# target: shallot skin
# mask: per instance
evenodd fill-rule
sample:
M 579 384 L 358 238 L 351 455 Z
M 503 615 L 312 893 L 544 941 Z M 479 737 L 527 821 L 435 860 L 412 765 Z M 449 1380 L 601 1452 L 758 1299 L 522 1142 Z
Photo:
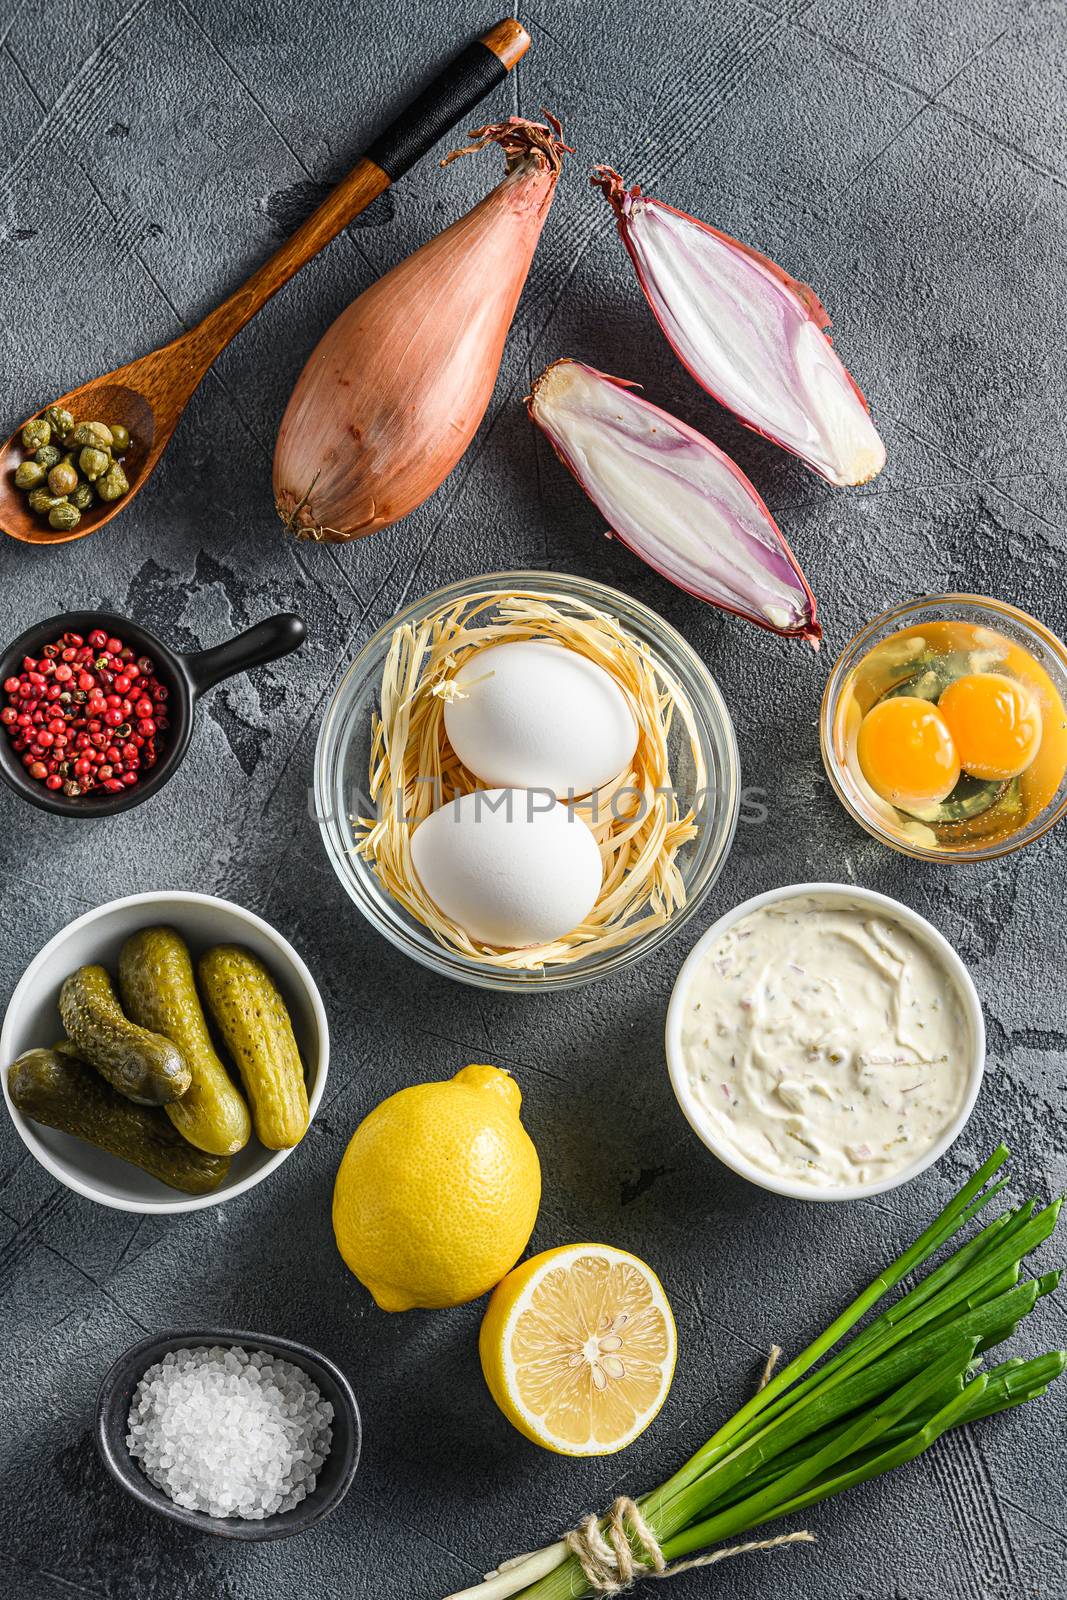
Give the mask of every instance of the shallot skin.
M 281 421 L 274 458 L 275 504 L 286 528 L 300 537 L 335 542 L 363 537 L 402 519 L 432 495 L 465 454 L 490 402 L 507 336 L 554 193 L 564 150 L 558 122 L 549 127 L 512 117 L 508 122 L 474 131 L 475 143 L 454 156 L 494 143 L 502 146 L 507 160 L 507 176 L 472 211 L 406 258 L 358 297 L 327 330 L 300 375 Z
M 528 414 L 547 436 L 557 455 L 605 517 L 613 534 L 670 582 L 694 596 L 779 635 L 806 639 L 817 650 L 822 633 L 814 596 L 790 548 L 755 488 L 737 465 L 703 435 L 633 392 L 635 385 L 575 360 L 561 359 L 539 376 L 527 401 Z
M 837 356 L 826 332 L 831 321 L 813 289 L 749 246 L 633 186 L 628 191 L 616 171 L 598 166 L 590 182 L 602 189 L 614 211 L 619 234 L 631 258 L 641 288 L 667 340 L 697 383 L 750 429 L 796 455 L 821 476 L 837 486 L 859 485 L 875 478 L 885 464 L 886 453 L 861 390 Z

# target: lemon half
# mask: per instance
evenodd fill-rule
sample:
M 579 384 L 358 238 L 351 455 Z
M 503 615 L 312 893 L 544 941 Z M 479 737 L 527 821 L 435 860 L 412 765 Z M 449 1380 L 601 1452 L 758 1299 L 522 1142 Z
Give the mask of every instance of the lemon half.
M 662 1285 L 650 1267 L 634 1255 L 606 1245 L 585 1243 L 557 1248 L 535 1256 L 509 1273 L 492 1294 L 481 1328 L 479 1344 L 483 1373 L 494 1400 L 509 1421 L 530 1440 L 557 1453 L 575 1456 L 603 1455 L 623 1449 L 648 1427 L 665 1401 L 674 1373 L 677 1342 L 674 1319 Z

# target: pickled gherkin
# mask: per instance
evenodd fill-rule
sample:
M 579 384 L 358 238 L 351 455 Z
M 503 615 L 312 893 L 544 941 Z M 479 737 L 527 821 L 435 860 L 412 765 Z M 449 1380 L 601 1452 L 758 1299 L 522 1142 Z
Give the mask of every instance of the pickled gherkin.
M 59 1008 L 63 1026 L 80 1055 L 122 1094 L 143 1105 L 161 1105 L 184 1096 L 191 1083 L 191 1072 L 181 1052 L 169 1039 L 136 1025 L 123 1013 L 106 970 L 97 964 L 82 967 L 65 980 L 60 993 Z
M 178 1133 L 160 1108 L 136 1105 L 113 1088 L 65 1044 L 62 1048 L 28 1050 L 13 1063 L 7 1076 L 8 1092 L 17 1111 L 34 1121 L 83 1140 L 138 1167 L 170 1187 L 192 1195 L 210 1193 L 226 1177 L 230 1164 L 229 1157 L 208 1154 L 195 1148 Z
M 286 1005 L 268 969 L 251 951 L 236 945 L 220 945 L 206 952 L 197 964 L 200 987 L 206 1004 L 241 1075 L 250 1105 L 256 1136 L 269 1149 L 289 1148 L 299 1142 L 308 1128 L 309 1110 L 303 1068 Z
M 184 1095 L 164 1107 L 172 1123 L 185 1138 L 202 1150 L 221 1155 L 235 1153 L 247 1143 L 252 1129 L 249 1111 L 214 1048 L 196 988 L 190 951 L 183 938 L 171 927 L 149 927 L 134 934 L 124 943 L 119 960 L 119 988 L 125 1013 L 136 1024 L 170 1040 L 179 1049 L 191 1073 L 191 1084 Z

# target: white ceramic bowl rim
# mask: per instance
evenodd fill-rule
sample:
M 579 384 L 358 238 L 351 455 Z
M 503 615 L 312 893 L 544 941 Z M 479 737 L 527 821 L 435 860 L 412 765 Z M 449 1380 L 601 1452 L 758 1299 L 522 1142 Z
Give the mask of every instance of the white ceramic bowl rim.
M 822 1202 L 846 1201 L 878 1195 L 907 1183 L 935 1163 L 959 1135 L 971 1115 L 984 1075 L 985 1033 L 981 1003 L 971 975 L 955 948 L 929 921 L 907 905 L 885 894 L 853 884 L 820 881 L 786 885 L 760 893 L 740 903 L 710 926 L 693 947 L 679 971 L 671 994 L 666 1021 L 666 1055 L 672 1088 L 685 1117 L 700 1140 L 725 1165 L 760 1188 L 795 1199 Z M 903 1170 L 875 1183 L 833 1188 L 817 1188 L 786 1177 L 775 1177 L 747 1162 L 743 1154 L 717 1139 L 703 1118 L 691 1092 L 683 1058 L 682 1037 L 683 1010 L 689 984 L 706 950 L 730 927 L 761 907 L 805 895 L 823 894 L 849 898 L 879 908 L 918 934 L 938 954 L 956 987 L 971 1029 L 972 1050 L 968 1073 L 968 1085 L 960 1110 L 940 1138 Z
M 19 1005 L 33 987 L 37 975 L 52 953 L 73 933 L 111 912 L 149 905 L 159 908 L 162 919 L 173 920 L 173 906 L 184 904 L 218 907 L 251 925 L 285 954 L 305 989 L 319 1035 L 319 1058 L 309 1097 L 309 1126 L 314 1117 L 324 1091 L 329 1059 L 329 1032 L 325 1009 L 311 972 L 291 944 L 270 924 L 255 913 L 221 897 L 190 891 L 157 890 L 121 897 L 94 908 L 65 925 L 34 957 L 16 986 L 7 1007 L 0 1036 L 0 1081 L 10 1117 L 23 1143 L 40 1164 L 67 1187 L 86 1198 L 110 1208 L 140 1214 L 170 1214 L 198 1210 L 223 1203 L 257 1185 L 279 1166 L 297 1146 L 270 1153 L 261 1166 L 225 1188 L 202 1195 L 159 1199 L 127 1199 L 98 1190 L 68 1169 L 36 1135 L 32 1122 L 15 1109 L 8 1090 L 7 1068 L 15 1058 L 11 1040 Z

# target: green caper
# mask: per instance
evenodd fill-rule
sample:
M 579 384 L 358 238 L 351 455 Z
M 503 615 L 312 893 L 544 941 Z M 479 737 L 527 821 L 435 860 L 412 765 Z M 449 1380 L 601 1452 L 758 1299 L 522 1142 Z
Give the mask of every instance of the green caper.
M 80 482 L 76 488 L 69 496 L 71 503 L 81 511 L 85 511 L 93 504 L 96 497 L 92 486 L 88 483 Z
M 96 483 L 96 490 L 102 500 L 109 502 L 116 500 L 128 492 L 129 484 L 122 466 L 116 462 L 111 465 L 107 471 Z
M 61 437 L 71 431 L 76 423 L 72 413 L 64 407 L 54 405 L 46 409 L 45 416 L 53 431 Z
M 61 451 L 55 443 L 50 443 L 37 450 L 34 456 L 35 462 L 47 472 L 61 460 Z
M 28 503 L 33 511 L 39 513 L 46 513 L 58 502 L 50 490 L 42 486 L 32 490 L 28 496 Z
M 82 472 L 90 482 L 94 482 L 107 472 L 110 465 L 110 457 L 108 452 L 91 445 L 87 445 L 81 449 L 78 459 L 78 463 Z
M 14 476 L 16 486 L 21 489 L 28 490 L 39 486 L 45 478 L 45 470 L 35 460 L 24 460 L 17 467 Z
M 75 505 L 66 500 L 62 500 L 53 505 L 49 512 L 48 519 L 50 526 L 57 530 L 71 530 L 80 522 L 81 514 Z
M 109 427 L 100 421 L 91 421 L 78 424 L 74 429 L 72 438 L 75 445 L 94 447 L 104 451 L 110 451 L 113 441 L 113 436 Z
M 72 464 L 61 461 L 48 472 L 48 485 L 53 494 L 59 497 L 68 496 L 78 486 L 78 473 Z
M 120 424 L 112 423 L 110 429 L 112 436 L 112 448 L 114 453 L 119 455 L 124 454 L 130 447 L 130 435 L 126 427 Z
M 50 442 L 51 430 L 49 422 L 43 417 L 28 421 L 21 430 L 21 441 L 24 448 L 29 452 L 33 452 Z

